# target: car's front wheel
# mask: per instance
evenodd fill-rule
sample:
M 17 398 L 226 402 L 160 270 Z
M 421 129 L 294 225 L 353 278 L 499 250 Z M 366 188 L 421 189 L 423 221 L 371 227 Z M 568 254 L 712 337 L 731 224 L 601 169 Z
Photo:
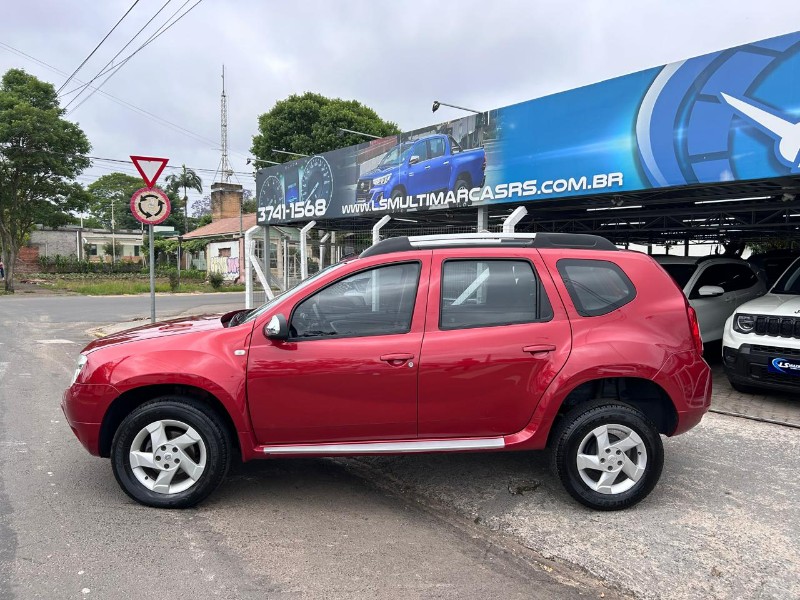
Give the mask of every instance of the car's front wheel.
M 188 398 L 172 396 L 160 398 L 142 405 L 128 415 L 117 430 L 112 443 L 111 459 L 113 472 L 122 489 L 133 499 L 145 505 L 162 508 L 186 508 L 199 503 L 218 487 L 226 475 L 230 462 L 230 443 L 214 413 L 201 403 Z
M 663 447 L 658 430 L 642 413 L 629 406 L 615 403 L 601 402 L 577 407 L 565 416 L 554 436 L 553 459 L 555 469 L 567 491 L 582 504 L 598 510 L 617 510 L 629 507 L 644 499 L 653 489 L 660 477 L 663 465 Z

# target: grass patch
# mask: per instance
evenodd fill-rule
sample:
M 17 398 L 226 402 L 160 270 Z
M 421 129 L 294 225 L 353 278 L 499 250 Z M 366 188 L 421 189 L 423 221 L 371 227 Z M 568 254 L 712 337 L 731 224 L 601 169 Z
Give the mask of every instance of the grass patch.
M 66 279 L 56 278 L 52 280 L 40 283 L 41 286 L 50 289 L 92 296 L 115 295 L 132 295 L 150 293 L 149 279 L 134 279 L 130 278 L 120 279 L 111 278 L 107 279 Z M 191 281 L 182 281 L 176 292 L 188 293 L 201 292 L 205 293 L 222 292 L 235 292 L 244 291 L 244 285 L 225 285 L 218 289 L 214 289 L 211 285 L 205 282 Z M 171 287 L 168 278 L 156 278 L 156 292 L 163 293 L 172 293 Z

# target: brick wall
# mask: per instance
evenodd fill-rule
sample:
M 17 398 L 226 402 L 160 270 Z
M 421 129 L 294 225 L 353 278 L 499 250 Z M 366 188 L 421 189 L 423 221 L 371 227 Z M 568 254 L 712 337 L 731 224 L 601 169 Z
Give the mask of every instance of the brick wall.
M 26 274 L 38 272 L 41 270 L 38 262 L 39 252 L 39 248 L 36 246 L 23 246 L 18 253 L 16 263 L 16 274 Z

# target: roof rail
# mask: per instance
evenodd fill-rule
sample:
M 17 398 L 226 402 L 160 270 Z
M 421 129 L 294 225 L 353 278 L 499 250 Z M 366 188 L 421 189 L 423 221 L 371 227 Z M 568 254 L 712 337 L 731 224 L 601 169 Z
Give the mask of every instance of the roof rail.
M 558 233 L 486 233 L 426 235 L 390 238 L 379 242 L 361 253 L 361 258 L 388 253 L 424 249 L 459 247 L 510 247 L 557 248 L 608 250 L 619 250 L 616 246 L 606 239 L 597 235 Z

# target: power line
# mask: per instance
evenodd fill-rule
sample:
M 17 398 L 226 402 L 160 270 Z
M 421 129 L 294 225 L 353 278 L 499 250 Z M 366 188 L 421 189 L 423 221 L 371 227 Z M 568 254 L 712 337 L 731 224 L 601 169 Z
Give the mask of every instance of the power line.
M 130 160 L 106 157 L 99 157 L 90 155 L 86 155 L 74 153 L 66 153 L 40 149 L 29 150 L 17 147 L 9 147 L 8 145 L 4 148 L 0 145 L 0 154 L 5 150 L 10 149 L 33 154 L 39 153 L 56 155 L 68 157 L 81 157 L 86 158 L 93 162 L 98 161 L 124 165 L 129 165 L 133 166 L 133 162 Z M 217 169 L 191 167 L 187 166 L 186 168 L 198 172 L 204 172 L 213 174 L 217 173 Z M 251 172 L 239 172 L 233 171 L 234 174 L 246 176 L 255 177 L 255 173 Z M 183 166 L 166 165 L 165 169 L 182 170 Z
M 141 34 L 143 30 L 149 26 L 152 22 L 166 7 L 172 0 L 167 0 L 161 7 L 127 42 L 98 72 L 90 81 L 71 90 L 60 95 L 61 99 L 78 91 L 78 95 L 73 100 L 79 96 L 82 92 L 86 90 L 88 86 L 105 73 L 107 69 L 126 48 Z
M 67 79 L 57 91 L 59 93 L 94 54 L 125 18 L 138 3 L 141 0 L 135 0 L 130 7 L 90 53 L 80 64 Z
M 217 149 L 219 145 L 217 141 L 213 140 L 202 135 L 187 129 L 175 123 L 146 110 L 96 87 L 89 86 L 90 88 L 97 91 L 110 100 L 122 106 L 155 120 L 179 133 L 192 137 L 196 141 L 201 141 L 210 144 L 212 148 Z M 21 50 L 1 41 L 0 42 L 0 47 L 8 51 L 28 59 L 51 71 L 66 77 L 66 72 Z M 84 83 L 80 79 L 74 78 L 79 83 Z M 236 152 L 234 153 L 244 156 L 242 153 Z
M 84 103 L 112 77 L 134 56 L 148 45 L 167 31 L 184 17 L 204 0 L 197 0 L 197 2 L 179 16 L 171 23 L 164 28 L 164 25 L 143 44 L 116 66 L 102 82 L 97 87 L 97 89 L 89 93 L 80 103 L 70 110 L 68 115 L 76 110 Z M 78 97 L 76 96 L 70 103 Z M 177 14 L 177 10 L 173 15 Z

